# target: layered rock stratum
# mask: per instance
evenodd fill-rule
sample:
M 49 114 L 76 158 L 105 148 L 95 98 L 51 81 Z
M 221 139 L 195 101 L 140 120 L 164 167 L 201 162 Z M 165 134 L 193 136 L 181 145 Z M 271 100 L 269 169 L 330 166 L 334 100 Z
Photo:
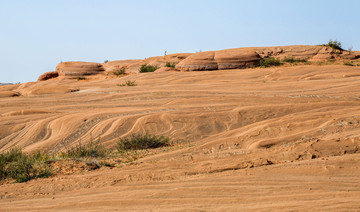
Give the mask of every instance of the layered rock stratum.
M 313 46 L 298 45 L 294 46 L 265 47 L 249 48 L 238 48 L 215 51 L 199 52 L 193 54 L 189 53 L 182 53 L 148 58 L 144 60 L 124 60 L 112 61 L 104 63 L 82 62 L 63 62 L 58 64 L 55 71 L 47 72 L 40 76 L 38 80 L 41 81 L 59 77 L 59 78 L 70 77 L 74 78 L 92 75 L 107 74 L 112 74 L 121 69 L 126 69 L 128 73 L 138 73 L 140 66 L 144 64 L 161 67 L 164 67 L 166 63 L 174 64 L 177 70 L 188 71 L 218 70 L 233 69 L 242 69 L 254 67 L 262 59 L 272 57 L 281 59 L 285 58 L 304 59 L 311 61 L 325 61 L 333 59 L 348 59 L 352 60 L 360 57 L 360 53 L 334 49 L 328 46 Z

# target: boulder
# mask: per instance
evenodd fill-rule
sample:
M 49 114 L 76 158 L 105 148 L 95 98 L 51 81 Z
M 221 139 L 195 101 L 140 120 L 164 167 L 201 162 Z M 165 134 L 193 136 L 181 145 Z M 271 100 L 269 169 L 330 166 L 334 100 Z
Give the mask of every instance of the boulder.
M 103 67 L 101 64 L 93 62 L 62 62 L 57 65 L 56 70 L 58 72 L 59 76 L 70 76 L 74 77 L 92 75 L 98 74 L 104 71 Z

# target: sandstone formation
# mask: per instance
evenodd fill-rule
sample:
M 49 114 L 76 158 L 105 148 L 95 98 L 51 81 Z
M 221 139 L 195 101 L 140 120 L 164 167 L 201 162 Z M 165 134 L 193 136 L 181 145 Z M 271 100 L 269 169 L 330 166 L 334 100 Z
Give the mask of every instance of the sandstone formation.
M 102 65 L 104 69 L 105 73 L 114 73 L 114 72 L 124 68 L 128 70 L 130 66 L 135 65 L 141 62 L 143 60 L 120 60 L 118 61 L 110 61 L 106 63 L 103 63 Z
M 0 98 L 9 97 L 19 96 L 20 94 L 18 92 L 14 91 L 0 91 Z
M 163 56 L 153 57 L 148 58 L 143 61 L 142 60 L 142 64 L 147 64 L 156 66 L 160 67 L 164 67 L 167 62 L 171 63 L 172 64 L 176 64 L 185 59 L 191 55 L 193 55 L 190 53 L 180 53 L 176 54 L 171 54 Z
M 57 65 L 56 70 L 58 72 L 59 76 L 67 76 L 74 77 L 92 75 L 98 74 L 104 71 L 104 70 L 101 64 L 92 62 L 62 62 Z
M 287 58 L 302 59 L 306 59 L 310 61 L 325 61 L 331 59 L 355 59 L 360 57 L 356 53 L 352 54 L 346 51 L 335 50 L 327 46 L 314 46 L 297 45 L 293 46 L 267 47 L 242 48 L 222 50 L 218 51 L 198 52 L 188 57 L 179 63 L 175 68 L 187 71 L 215 70 L 230 69 L 239 69 L 252 67 L 258 63 L 260 59 L 272 57 L 282 59 Z
M 160 68 L 159 68 L 155 71 L 156 73 L 161 72 L 175 71 L 179 71 L 175 68 L 169 67 L 162 67 Z
M 128 73 L 138 73 L 140 67 L 144 64 L 146 64 L 160 67 L 164 67 L 167 62 L 171 63 L 172 64 L 176 64 L 187 57 L 187 56 L 192 55 L 189 53 L 181 53 L 177 54 L 172 54 L 164 56 L 152 57 L 142 60 L 126 60 L 110 61 L 106 63 L 103 63 L 102 65 L 105 71 L 105 73 L 114 73 L 114 72 L 123 68 L 126 69 L 127 74 Z
M 344 66 L 335 51 L 333 57 L 341 63 L 326 65 L 309 64 L 287 65 L 274 68 L 230 69 L 225 71 L 193 72 L 163 72 L 140 74 L 130 74 L 120 77 L 103 76 L 97 80 L 48 80 L 15 85 L 0 86 L 0 91 L 18 91 L 22 96 L 0 98 L 0 153 L 16 146 L 23 148 L 25 152 L 46 151 L 54 153 L 79 144 L 87 144 L 93 138 L 101 138 L 100 142 L 107 148 L 113 148 L 120 138 L 126 138 L 134 134 L 149 132 L 156 135 L 169 137 L 172 145 L 168 147 L 131 152 L 125 157 L 117 156 L 101 159 L 83 158 L 83 163 L 107 164 L 93 171 L 58 173 L 48 178 L 38 178 L 25 183 L 12 183 L 0 185 L 0 211 L 115 211 L 119 209 L 126 211 L 169 211 L 233 211 L 243 210 L 248 211 L 357 211 L 360 206 L 360 118 L 359 107 L 360 85 L 360 66 Z M 48 160 L 55 168 L 67 171 L 77 166 L 78 161 L 69 162 L 70 166 L 56 166 L 65 160 Z M 201 53 L 214 61 L 219 60 L 224 64 L 234 59 L 221 56 L 217 58 L 215 54 Z M 137 82 L 137 86 L 116 86 L 128 80 Z M 279 49 L 271 49 L 273 57 L 282 55 Z M 78 88 L 80 92 L 68 92 L 72 88 Z
M 176 68 L 181 70 L 188 71 L 192 71 L 211 70 L 216 70 L 218 69 L 218 65 L 214 58 L 216 52 L 212 51 L 208 51 L 206 52 L 199 52 L 192 55 L 188 57 L 175 66 L 177 67 Z
M 47 72 L 39 76 L 38 81 L 44 81 L 50 79 L 55 78 L 59 76 L 59 73 L 57 71 L 53 71 L 51 72 Z
M 258 47 L 238 48 L 215 51 L 210 51 L 193 53 L 181 53 L 162 56 L 152 57 L 142 60 L 124 60 L 110 61 L 102 64 L 91 62 L 65 62 L 58 64 L 55 71 L 42 74 L 37 81 L 42 81 L 58 77 L 63 78 L 72 78 L 103 74 L 112 75 L 117 71 L 121 69 L 125 69 L 127 73 L 138 73 L 141 66 L 145 64 L 161 67 L 165 67 L 166 62 L 176 66 L 176 70 L 189 71 L 222 70 L 231 69 L 241 69 L 255 67 L 261 59 L 272 57 L 282 59 L 286 58 L 303 59 L 310 61 L 344 60 L 352 60 L 360 58 L 360 53 L 356 51 L 351 52 L 343 50 L 335 50 L 328 46 L 316 45 L 318 46 L 296 45 L 291 46 L 265 47 Z
M 221 70 L 224 69 L 237 69 L 248 68 L 255 65 L 261 58 L 257 53 L 249 49 L 244 48 L 242 49 L 232 49 L 217 51 L 215 52 L 215 56 L 214 58 L 217 63 L 217 69 Z

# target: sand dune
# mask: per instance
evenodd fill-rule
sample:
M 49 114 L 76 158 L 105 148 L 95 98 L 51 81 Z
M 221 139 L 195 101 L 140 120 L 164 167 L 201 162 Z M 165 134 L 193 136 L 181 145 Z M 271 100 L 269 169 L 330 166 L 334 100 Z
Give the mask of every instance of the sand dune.
M 359 185 L 360 109 L 360 67 L 339 65 L 301 65 L 270 68 L 238 69 L 195 72 L 168 72 L 132 74 L 117 78 L 104 75 L 86 80 L 63 79 L 34 82 L 1 89 L 0 92 L 17 92 L 22 95 L 17 97 L 0 96 L 0 150 L 4 151 L 15 145 L 22 147 L 26 151 L 45 150 L 51 152 L 59 151 L 65 146 L 88 141 L 90 137 L 100 137 L 105 146 L 112 147 L 119 138 L 140 132 L 147 132 L 167 136 L 182 148 L 156 153 L 138 160 L 134 164 L 120 168 L 98 170 L 81 174 L 58 176 L 46 179 L 37 179 L 24 184 L 9 184 L 0 186 L 0 210 L 22 211 L 33 210 L 87 210 L 92 211 L 121 209 L 125 210 L 224 211 L 247 210 L 251 211 L 286 210 L 348 211 L 358 209 L 360 193 Z M 129 87 L 116 86 L 128 80 L 136 81 L 137 86 Z

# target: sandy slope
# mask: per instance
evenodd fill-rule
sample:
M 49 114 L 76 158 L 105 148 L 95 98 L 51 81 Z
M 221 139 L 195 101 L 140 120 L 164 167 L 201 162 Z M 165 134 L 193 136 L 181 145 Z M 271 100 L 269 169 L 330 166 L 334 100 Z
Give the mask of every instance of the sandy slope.
M 359 174 L 360 114 L 360 68 L 338 65 L 316 66 L 307 65 L 261 69 L 232 70 L 208 72 L 174 72 L 135 74 L 120 78 L 79 81 L 74 80 L 46 81 L 21 85 L 13 85 L 23 96 L 0 98 L 0 149 L 5 150 L 13 145 L 23 146 L 29 152 L 37 149 L 56 151 L 77 141 L 86 142 L 90 136 L 100 136 L 106 145 L 113 146 L 120 136 L 146 131 L 168 136 L 175 142 L 188 145 L 177 150 L 168 151 L 143 158 L 133 165 L 111 169 L 105 169 L 76 175 L 39 179 L 27 183 L 0 186 L 0 210 L 82 210 L 98 211 L 106 209 L 169 210 L 179 211 L 188 210 L 280 210 L 357 210 L 360 206 Z M 138 87 L 120 87 L 116 85 L 126 80 L 136 80 Z

